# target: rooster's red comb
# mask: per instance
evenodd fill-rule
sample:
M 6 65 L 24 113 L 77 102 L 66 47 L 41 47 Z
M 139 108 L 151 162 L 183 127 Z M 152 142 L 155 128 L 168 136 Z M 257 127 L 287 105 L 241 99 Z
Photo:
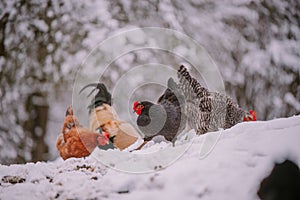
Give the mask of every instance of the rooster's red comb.
M 109 134 L 103 131 L 102 134 L 104 137 L 109 138 Z
M 136 109 L 139 104 L 139 102 L 137 101 L 135 101 L 133 106 L 133 110 L 137 110 Z

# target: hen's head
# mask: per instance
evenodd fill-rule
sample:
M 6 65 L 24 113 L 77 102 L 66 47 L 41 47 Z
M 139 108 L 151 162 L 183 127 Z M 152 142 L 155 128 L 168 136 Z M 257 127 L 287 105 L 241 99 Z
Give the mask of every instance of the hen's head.
M 144 101 L 140 102 L 139 101 L 135 101 L 133 107 L 134 112 L 138 115 L 139 115 L 143 112 L 147 113 L 148 112 L 149 112 L 150 107 L 154 105 L 154 104 L 148 101 Z
M 249 113 L 247 113 L 244 117 L 244 121 L 256 121 L 256 112 L 254 110 L 250 110 Z
M 144 108 L 144 107 L 141 102 L 135 101 L 133 107 L 134 112 L 138 115 L 140 115 L 142 111 Z
M 97 140 L 99 144 L 99 145 L 104 146 L 108 144 L 109 144 L 109 134 L 103 131 L 98 137 Z
M 73 115 L 73 109 L 71 104 L 67 109 L 66 112 L 65 116 L 72 115 Z

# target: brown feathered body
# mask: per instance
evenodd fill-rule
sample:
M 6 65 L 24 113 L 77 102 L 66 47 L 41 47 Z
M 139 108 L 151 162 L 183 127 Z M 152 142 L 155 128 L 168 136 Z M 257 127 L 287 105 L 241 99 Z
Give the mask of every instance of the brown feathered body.
M 89 156 L 92 151 L 94 150 L 96 146 L 105 144 L 107 139 L 102 135 L 98 133 L 92 132 L 88 129 L 81 126 L 79 123 L 77 118 L 71 114 L 65 117 L 62 129 L 62 133 L 57 138 L 56 146 L 58 150 L 60 155 L 64 160 L 73 157 L 79 158 Z

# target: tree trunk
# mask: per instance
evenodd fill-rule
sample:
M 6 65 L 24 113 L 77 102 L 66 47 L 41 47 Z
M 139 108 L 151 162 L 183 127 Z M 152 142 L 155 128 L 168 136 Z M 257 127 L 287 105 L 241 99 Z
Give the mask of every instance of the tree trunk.
M 47 103 L 45 95 L 43 95 L 40 93 L 34 93 L 30 95 L 29 96 L 26 104 L 27 112 L 29 113 L 29 117 L 27 121 L 25 123 L 24 128 L 26 133 L 26 137 L 30 137 L 32 141 L 31 154 L 31 161 L 35 162 L 38 161 L 42 161 L 47 160 L 48 147 L 45 142 L 46 128 L 47 130 L 48 113 L 49 107 Z

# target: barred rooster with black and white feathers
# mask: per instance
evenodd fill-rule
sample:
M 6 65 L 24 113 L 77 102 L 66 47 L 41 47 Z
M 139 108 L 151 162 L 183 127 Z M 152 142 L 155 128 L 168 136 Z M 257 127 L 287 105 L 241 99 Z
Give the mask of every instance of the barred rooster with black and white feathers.
M 246 121 L 256 121 L 256 112 L 252 110 L 249 112 L 245 111 L 238 106 L 229 96 L 215 92 L 211 92 L 206 88 L 202 86 L 196 79 L 192 77 L 186 68 L 182 64 L 178 72 L 178 77 L 179 81 L 178 85 L 179 89 L 185 97 L 185 112 L 187 115 L 189 127 L 194 129 L 199 134 L 203 134 L 212 131 L 216 131 L 221 128 L 226 129 L 231 127 L 241 122 Z

